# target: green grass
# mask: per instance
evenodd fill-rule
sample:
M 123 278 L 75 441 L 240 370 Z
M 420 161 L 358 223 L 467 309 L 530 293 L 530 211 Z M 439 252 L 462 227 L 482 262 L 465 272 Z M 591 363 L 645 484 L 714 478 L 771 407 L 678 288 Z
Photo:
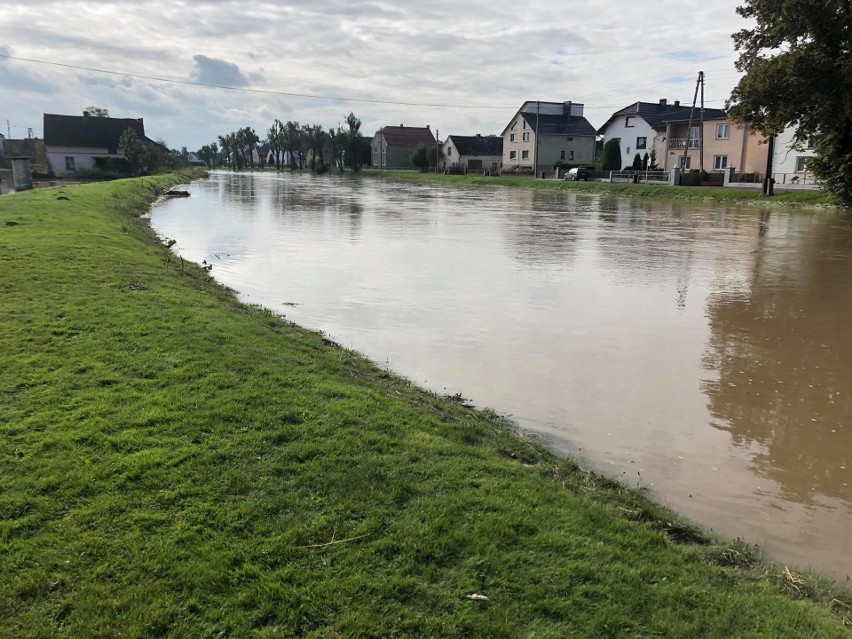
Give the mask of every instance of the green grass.
M 467 408 L 412 386 L 353 353 L 256 307 L 243 305 L 198 266 L 182 264 L 159 243 L 140 215 L 161 190 L 183 178 L 162 176 L 29 192 L 0 198 L 0 549 L 0 637 L 848 637 L 842 621 L 852 596 L 811 575 L 785 579 L 781 568 L 759 562 L 742 543 L 713 541 L 641 496 L 516 437 L 491 413 Z M 471 593 L 484 593 L 489 602 L 467 600 Z
M 832 196 L 822 191 L 777 191 L 773 197 L 764 197 L 759 189 L 747 189 L 700 187 L 672 187 L 661 185 L 637 185 L 622 183 L 582 182 L 569 182 L 562 180 L 542 180 L 524 176 L 489 177 L 474 175 L 463 176 L 413 172 L 364 170 L 361 174 L 371 177 L 413 182 L 439 182 L 451 184 L 506 186 L 585 193 L 613 194 L 665 199 L 694 200 L 703 200 L 735 204 L 739 203 L 751 205 L 836 206 Z

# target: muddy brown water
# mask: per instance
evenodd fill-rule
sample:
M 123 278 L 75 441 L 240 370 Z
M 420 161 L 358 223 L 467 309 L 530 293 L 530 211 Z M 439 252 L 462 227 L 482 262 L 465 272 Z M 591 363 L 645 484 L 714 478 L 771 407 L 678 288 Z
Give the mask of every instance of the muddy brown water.
M 218 173 L 189 187 L 191 198 L 165 202 L 152 212 L 152 225 L 187 259 L 214 264 L 212 273 L 250 302 L 263 304 L 440 393 L 460 394 L 512 416 L 523 429 L 539 434 L 561 452 L 574 454 L 630 485 L 648 488 L 655 498 L 713 530 L 763 546 L 773 560 L 818 570 L 844 581 L 852 570 L 852 219 L 833 211 L 745 208 L 491 187 L 406 184 L 329 176 Z

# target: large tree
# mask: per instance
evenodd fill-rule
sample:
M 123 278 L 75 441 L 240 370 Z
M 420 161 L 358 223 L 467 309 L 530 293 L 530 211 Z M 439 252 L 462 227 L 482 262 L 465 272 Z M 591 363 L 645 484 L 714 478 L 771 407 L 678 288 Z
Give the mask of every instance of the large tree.
M 601 171 L 622 170 L 622 162 L 619 139 L 610 139 L 604 145 L 601 157 Z
M 801 145 L 811 136 L 816 136 L 816 158 L 808 165 L 827 190 L 835 194 L 846 204 L 852 204 L 852 54 L 850 50 L 852 35 L 852 3 L 848 0 L 747 0 L 736 11 L 755 25 L 732 35 L 739 57 L 736 67 L 745 74 L 734 90 L 728 103 L 731 114 L 740 121 L 748 122 L 766 136 L 778 134 L 789 126 L 795 127 L 795 141 Z
M 353 172 L 357 172 L 361 169 L 359 152 L 361 148 L 361 137 L 360 133 L 361 121 L 351 111 L 346 120 L 347 127 L 345 130 L 347 163 Z

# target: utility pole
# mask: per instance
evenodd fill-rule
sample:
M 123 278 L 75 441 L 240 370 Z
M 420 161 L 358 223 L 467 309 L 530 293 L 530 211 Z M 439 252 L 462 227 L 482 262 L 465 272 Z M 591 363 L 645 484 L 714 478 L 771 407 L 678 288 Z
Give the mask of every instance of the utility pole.
M 435 171 L 436 175 L 438 172 L 438 167 L 439 145 L 439 129 L 436 128 L 436 156 Z
M 687 132 L 684 147 L 684 151 L 681 170 L 684 171 L 686 168 L 688 154 L 690 143 L 690 138 L 692 126 L 694 119 L 694 113 L 698 97 L 699 88 L 703 77 L 703 72 L 700 72 L 698 80 L 696 84 L 695 92 L 691 109 Z
M 538 178 L 538 153 L 539 141 L 540 105 L 540 100 L 537 101 L 536 116 L 536 123 L 534 135 L 535 135 L 534 154 L 534 178 Z
M 768 142 L 768 153 L 766 173 L 763 186 L 763 194 L 766 196 L 774 196 L 774 186 L 772 177 L 773 167 L 773 161 L 775 142 L 775 135 L 770 135 Z
M 7 118 L 6 122 L 7 126 L 7 139 L 11 139 L 10 124 L 10 122 Z
M 383 125 L 380 129 L 380 137 L 379 141 L 380 151 L 379 158 L 380 172 L 383 172 L 384 168 L 384 144 Z
M 704 71 L 699 71 L 699 78 L 701 97 L 700 124 L 699 153 L 700 176 L 703 176 L 704 172 L 704 111 L 705 107 L 704 100 Z

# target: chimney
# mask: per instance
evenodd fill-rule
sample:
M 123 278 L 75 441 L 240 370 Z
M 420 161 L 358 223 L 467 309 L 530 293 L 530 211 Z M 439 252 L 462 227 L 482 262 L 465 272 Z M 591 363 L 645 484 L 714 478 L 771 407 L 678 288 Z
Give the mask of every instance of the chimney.
M 481 138 L 482 137 L 480 133 L 477 133 L 476 136 L 477 138 Z
M 404 124 L 402 122 L 400 125 L 400 128 L 404 128 Z
M 564 102 L 563 103 L 563 115 L 566 116 L 570 116 L 572 113 L 572 101 L 566 101 Z
M 659 100 L 659 105 L 662 106 L 666 106 L 667 104 L 667 99 L 665 98 L 663 98 Z
M 677 100 L 674 103 L 675 108 L 680 106 L 680 102 L 681 101 Z
M 430 126 L 428 123 L 426 126 L 427 131 L 428 130 L 430 130 Z

